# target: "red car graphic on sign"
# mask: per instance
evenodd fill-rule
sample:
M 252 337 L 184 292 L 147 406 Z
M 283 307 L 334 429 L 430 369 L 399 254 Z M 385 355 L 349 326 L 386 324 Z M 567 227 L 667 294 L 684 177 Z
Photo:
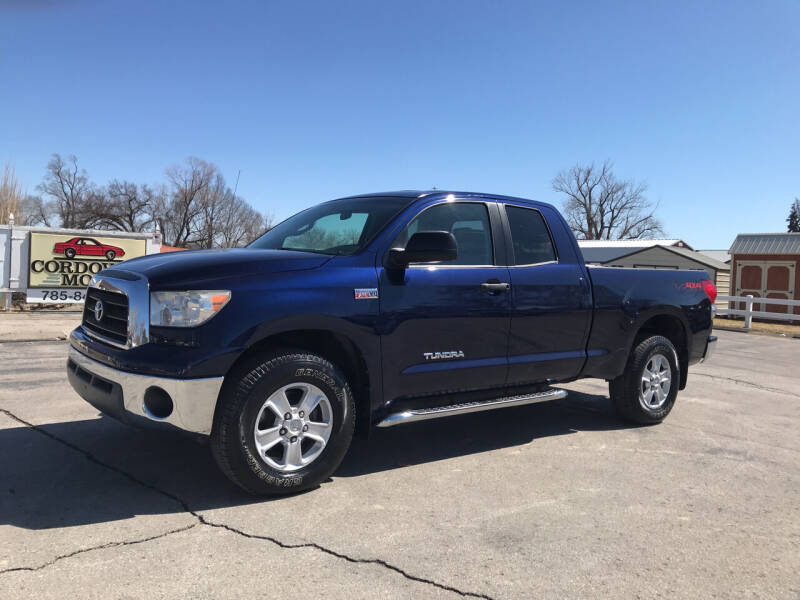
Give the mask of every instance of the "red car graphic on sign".
M 115 246 L 103 244 L 94 239 L 90 238 L 75 237 L 66 242 L 55 243 L 53 250 L 53 254 L 63 254 L 66 258 L 71 259 L 77 255 L 86 256 L 104 256 L 110 261 L 125 255 L 124 250 Z

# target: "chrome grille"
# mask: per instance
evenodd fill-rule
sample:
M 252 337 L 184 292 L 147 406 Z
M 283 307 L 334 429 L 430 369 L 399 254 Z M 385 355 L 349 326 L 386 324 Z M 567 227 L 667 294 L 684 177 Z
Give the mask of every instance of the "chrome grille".
M 128 340 L 129 299 L 125 294 L 92 287 L 88 287 L 83 314 L 83 328 L 90 336 L 119 345 L 126 345 Z M 96 317 L 96 309 L 98 302 L 102 302 L 102 312 L 99 321 Z

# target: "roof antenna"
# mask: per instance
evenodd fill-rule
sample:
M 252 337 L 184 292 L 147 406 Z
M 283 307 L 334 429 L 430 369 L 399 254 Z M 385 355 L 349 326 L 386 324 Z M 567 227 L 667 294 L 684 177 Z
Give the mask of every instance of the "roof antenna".
M 234 199 L 236 196 L 236 192 L 238 188 L 238 185 L 241 172 L 241 169 L 239 169 L 237 175 L 237 177 L 233 193 Z

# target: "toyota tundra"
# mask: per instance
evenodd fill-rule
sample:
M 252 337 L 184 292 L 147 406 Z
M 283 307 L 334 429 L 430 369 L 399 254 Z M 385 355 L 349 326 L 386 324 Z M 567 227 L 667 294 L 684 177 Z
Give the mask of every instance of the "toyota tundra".
M 67 371 L 72 387 L 95 408 L 133 426 L 148 425 L 208 436 L 217 465 L 234 482 L 252 494 L 277 494 L 311 488 L 329 477 L 343 460 L 354 434 L 366 436 L 371 429 L 563 398 L 567 392 L 554 386 L 581 378 L 607 379 L 611 400 L 621 417 L 638 424 L 658 424 L 673 410 L 678 392 L 686 386 L 689 366 L 709 358 L 717 340 L 711 333 L 715 288 L 705 271 L 662 270 L 586 267 L 575 237 L 558 211 L 546 203 L 489 194 L 415 191 L 354 196 L 319 204 L 281 222 L 246 248 L 192 251 L 148 256 L 125 261 L 94 275 L 88 288 L 82 323 L 71 334 Z

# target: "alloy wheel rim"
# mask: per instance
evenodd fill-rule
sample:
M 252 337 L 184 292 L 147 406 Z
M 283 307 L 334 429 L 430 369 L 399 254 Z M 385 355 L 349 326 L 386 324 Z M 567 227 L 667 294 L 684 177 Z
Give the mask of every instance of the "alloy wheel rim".
M 643 370 L 640 385 L 639 399 L 641 404 L 646 410 L 651 411 L 660 409 L 666 402 L 671 388 L 671 368 L 667 357 L 660 353 L 656 353 L 649 358 Z
M 257 416 L 253 433 L 255 446 L 261 458 L 271 467 L 282 472 L 291 472 L 303 468 L 318 458 L 328 443 L 332 429 L 333 413 L 330 401 L 325 393 L 315 385 L 303 381 L 286 385 L 273 392 L 263 403 Z

